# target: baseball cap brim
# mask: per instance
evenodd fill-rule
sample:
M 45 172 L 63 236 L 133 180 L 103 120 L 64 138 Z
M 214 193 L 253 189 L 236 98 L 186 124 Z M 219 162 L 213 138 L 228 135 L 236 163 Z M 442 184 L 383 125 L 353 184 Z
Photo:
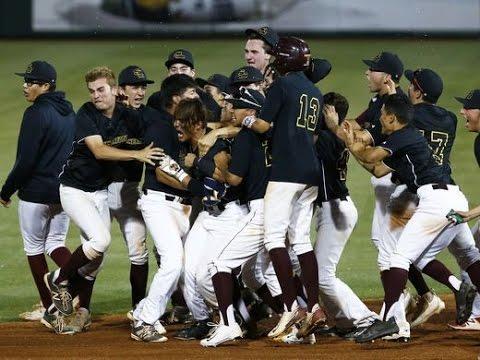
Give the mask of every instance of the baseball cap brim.
M 149 84 L 154 84 L 155 82 L 156 81 L 145 79 L 139 79 L 138 81 L 134 81 L 124 82 L 119 83 L 120 86 L 129 85 Z
M 210 85 L 215 86 L 215 85 L 211 83 L 204 79 L 200 78 L 196 78 L 195 81 L 199 87 L 203 88 L 206 85 Z
M 459 97 L 455 97 L 455 99 L 463 105 L 465 106 L 468 102 L 468 99 L 463 98 Z M 466 109 L 468 109 L 467 107 Z
M 414 71 L 410 70 L 405 70 L 404 74 L 406 78 L 410 81 L 412 81 L 414 78 Z
M 186 65 L 193 69 L 194 69 L 194 67 L 192 63 L 190 61 L 182 59 L 171 59 L 173 60 L 168 60 L 165 62 L 165 66 L 168 68 L 170 68 L 170 66 L 177 63 L 181 63 Z
M 254 103 L 247 102 L 241 99 L 229 98 L 224 99 L 228 102 L 232 104 L 234 109 L 252 109 L 257 110 L 261 109 L 261 106 L 257 104 L 252 104 Z
M 14 74 L 24 78 L 25 79 L 31 80 L 44 81 L 47 83 L 52 82 L 52 80 L 50 80 L 40 77 L 26 73 L 14 73 Z

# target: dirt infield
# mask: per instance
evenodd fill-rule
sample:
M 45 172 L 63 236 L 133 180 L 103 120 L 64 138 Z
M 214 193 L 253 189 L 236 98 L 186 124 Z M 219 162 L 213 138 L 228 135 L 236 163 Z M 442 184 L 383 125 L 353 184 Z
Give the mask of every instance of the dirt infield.
M 480 332 L 462 332 L 450 330 L 446 324 L 454 318 L 454 303 L 452 297 L 445 297 L 447 304 L 447 311 L 437 316 L 428 324 L 413 330 L 411 342 L 407 343 L 395 343 L 382 341 L 361 345 L 334 337 L 325 337 L 317 336 L 317 345 L 293 345 L 277 344 L 264 338 L 254 341 L 239 341 L 232 345 L 213 349 L 202 348 L 197 341 L 185 342 L 171 338 L 165 343 L 154 344 L 140 343 L 129 339 L 129 323 L 126 318 L 119 316 L 109 316 L 95 317 L 90 331 L 73 336 L 65 335 L 55 335 L 39 323 L 32 322 L 0 323 L 0 358 L 123 358 L 159 358 L 166 359 L 179 358 L 198 359 L 202 358 L 237 359 L 308 359 L 312 358 L 329 359 L 446 359 L 450 360 L 465 359 L 477 359 L 480 352 Z M 378 311 L 379 301 L 367 302 L 372 309 Z M 265 327 L 271 326 L 274 321 L 271 320 L 261 325 Z M 168 328 L 170 334 L 179 327 Z

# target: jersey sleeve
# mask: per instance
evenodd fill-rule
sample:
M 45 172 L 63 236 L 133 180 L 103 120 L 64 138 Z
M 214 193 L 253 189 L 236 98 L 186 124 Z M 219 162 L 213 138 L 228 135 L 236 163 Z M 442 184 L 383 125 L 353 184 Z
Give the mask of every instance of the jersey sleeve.
M 246 130 L 242 130 L 237 136 L 234 141 L 232 145 L 231 152 L 231 161 L 229 167 L 229 172 L 235 175 L 244 178 L 247 174 L 251 157 L 250 156 L 251 143 L 249 135 Z
M 283 86 L 283 82 L 280 80 L 276 80 L 268 90 L 266 97 L 265 102 L 259 115 L 259 118 L 266 121 L 270 123 L 275 119 L 281 108 L 281 107 L 285 100 L 285 92 Z
M 377 145 L 389 152 L 391 156 L 397 152 L 407 144 L 406 140 L 408 140 L 403 137 L 403 132 L 401 133 L 397 131 L 393 133 L 389 136 L 382 142 L 381 143 Z
M 97 135 L 101 135 L 95 120 L 95 114 L 87 110 L 86 106 L 83 106 L 77 113 L 75 122 L 76 126 L 76 136 L 77 140 L 83 139 L 90 136 Z

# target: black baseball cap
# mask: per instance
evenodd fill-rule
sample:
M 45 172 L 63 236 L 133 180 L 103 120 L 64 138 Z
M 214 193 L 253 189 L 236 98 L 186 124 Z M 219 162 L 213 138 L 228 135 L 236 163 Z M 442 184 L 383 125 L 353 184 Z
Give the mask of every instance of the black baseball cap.
M 56 84 L 57 74 L 55 68 L 50 64 L 46 61 L 36 60 L 29 64 L 26 69 L 24 73 L 14 73 L 17 75 L 23 77 L 25 81 L 39 81 L 47 83 Z
M 145 73 L 143 69 L 135 65 L 130 65 L 121 71 L 118 77 L 118 82 L 120 86 L 128 85 L 147 84 L 152 84 L 155 82 L 152 80 L 148 80 Z
M 168 69 L 172 65 L 176 63 L 181 63 L 186 65 L 192 68 L 193 69 L 194 67 L 194 63 L 193 56 L 190 51 L 183 49 L 178 49 L 169 54 L 167 61 L 166 60 L 165 65 Z
M 326 77 L 331 71 L 332 67 L 329 61 L 325 59 L 312 58 L 308 69 L 304 72 L 308 79 L 315 84 Z
M 399 81 L 403 73 L 404 69 L 403 63 L 397 55 L 389 52 L 382 52 L 376 56 L 371 60 L 361 60 L 373 71 L 383 72 L 391 75 L 393 79 Z
M 256 68 L 252 66 L 244 66 L 232 72 L 230 79 L 232 85 L 242 85 L 256 83 L 263 81 L 264 77 L 261 71 Z
M 456 100 L 463 104 L 463 107 L 468 110 L 469 109 L 480 109 L 480 89 L 474 89 L 476 90 L 472 90 L 463 98 L 459 97 L 455 97 Z
M 273 30 L 269 27 L 265 26 L 257 29 L 250 28 L 245 31 L 245 33 L 248 37 L 252 37 L 261 39 L 262 40 L 273 48 L 275 47 L 278 42 L 279 38 L 278 34 Z
M 200 78 L 195 79 L 196 83 L 202 88 L 206 85 L 210 85 L 218 88 L 221 92 L 228 93 L 230 92 L 230 79 L 226 76 L 219 74 L 212 74 L 207 80 Z
M 265 102 L 265 97 L 258 91 L 252 89 L 242 88 L 238 96 L 236 97 L 229 97 L 224 99 L 232 104 L 234 109 L 249 109 L 260 110 Z
M 426 68 L 424 69 L 420 68 L 414 71 L 410 70 L 405 70 L 405 77 L 421 91 L 426 100 L 436 103 L 443 91 L 443 82 L 441 78 L 437 73 L 430 69 Z

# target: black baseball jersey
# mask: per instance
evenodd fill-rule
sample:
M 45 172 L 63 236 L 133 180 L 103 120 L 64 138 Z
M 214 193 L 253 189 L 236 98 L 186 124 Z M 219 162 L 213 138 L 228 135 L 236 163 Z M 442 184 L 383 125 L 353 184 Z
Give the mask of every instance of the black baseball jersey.
M 249 201 L 264 198 L 269 176 L 269 172 L 271 165 L 271 155 L 269 152 L 268 141 L 264 136 L 257 134 L 250 129 L 243 128 L 233 141 L 231 149 L 231 161 L 229 167 L 229 172 L 243 178 L 242 184 L 244 188 L 245 201 Z
M 273 127 L 272 136 L 272 165 L 270 179 L 272 181 L 316 185 L 319 177 L 319 164 L 314 143 L 314 137 L 320 114 L 322 113 L 323 99 L 321 92 L 308 80 L 303 72 L 292 72 L 275 80 L 267 92 L 265 103 L 258 117 L 271 123 Z
M 173 116 L 164 111 L 158 111 L 158 118 L 149 124 L 145 131 L 144 140 L 146 144 L 153 143 L 154 147 L 162 148 L 167 155 L 177 162 L 179 161 L 180 148 L 180 144 L 177 133 L 173 125 Z M 171 187 L 158 181 L 156 177 L 156 167 L 146 163 L 145 170 L 145 177 L 143 187 L 144 190 L 149 189 L 162 192 L 173 195 L 183 197 L 189 197 L 189 192 L 180 190 Z
M 451 173 L 450 162 L 450 155 L 456 135 L 457 121 L 457 117 L 451 112 L 443 108 L 436 105 L 426 103 L 414 104 L 414 114 L 413 125 L 423 134 L 432 150 L 435 161 L 440 165 L 444 167 L 446 172 Z
M 474 145 L 474 150 L 475 156 L 477 160 L 478 165 L 480 166 L 480 135 L 478 135 L 475 140 Z
M 414 127 L 410 125 L 392 133 L 379 146 L 390 152 L 390 156 L 384 159 L 384 164 L 394 170 L 400 180 L 408 187 L 411 192 L 415 193 L 419 186 L 430 184 L 451 184 L 452 182 L 450 175 L 445 169 L 435 161 L 433 154 L 426 140 L 420 132 Z
M 348 190 L 346 186 L 347 166 L 349 156 L 349 152 L 342 141 L 337 138 L 337 136 L 328 130 L 323 130 L 318 133 L 318 139 L 316 145 L 318 156 L 320 160 L 321 178 L 319 185 L 317 202 L 321 203 L 327 201 L 334 199 L 345 199 L 349 194 Z
M 381 113 L 381 109 L 388 94 L 382 95 L 377 95 L 371 99 L 366 110 L 362 114 L 358 116 L 356 120 L 362 128 L 369 132 L 372 138 L 374 147 L 379 144 L 385 140 L 386 136 L 382 134 L 382 126 L 380 121 Z M 404 94 L 403 90 L 399 86 L 396 89 L 397 94 Z
M 78 111 L 75 122 L 76 127 L 75 140 L 73 144 L 73 149 L 69 156 L 60 176 L 60 182 L 65 185 L 89 192 L 105 189 L 110 184 L 116 165 L 116 161 L 97 160 L 86 144 L 84 140 L 87 136 L 100 135 L 105 145 L 125 149 L 134 148 L 142 145 L 141 138 L 143 134 L 143 128 L 139 113 L 118 103 L 116 104 L 113 115 L 111 119 L 104 116 L 91 102 L 87 102 Z
M 1 198 L 6 201 L 18 190 L 19 199 L 30 202 L 48 204 L 55 204 L 60 203 L 58 177 L 71 149 L 75 131 L 75 115 L 71 103 L 65 99 L 64 93 L 58 92 L 48 92 L 37 97 L 32 105 L 26 109 L 21 125 L 18 141 L 15 163 L 5 182 L 0 194 Z

